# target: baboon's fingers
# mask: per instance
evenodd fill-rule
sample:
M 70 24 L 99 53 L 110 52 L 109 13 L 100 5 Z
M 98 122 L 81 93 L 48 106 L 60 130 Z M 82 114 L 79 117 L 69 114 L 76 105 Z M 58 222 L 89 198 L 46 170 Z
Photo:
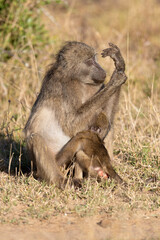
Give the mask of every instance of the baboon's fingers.
M 115 56 L 116 50 L 113 48 L 107 48 L 106 50 L 105 48 L 101 54 L 103 58 L 107 56 L 111 56 L 109 57 L 113 58 L 113 53 Z
M 113 57 L 113 54 L 120 53 L 120 49 L 114 44 L 113 43 L 109 43 L 109 45 L 111 48 L 104 49 L 102 53 L 101 52 L 102 56 L 103 57 L 104 57 L 108 56 Z

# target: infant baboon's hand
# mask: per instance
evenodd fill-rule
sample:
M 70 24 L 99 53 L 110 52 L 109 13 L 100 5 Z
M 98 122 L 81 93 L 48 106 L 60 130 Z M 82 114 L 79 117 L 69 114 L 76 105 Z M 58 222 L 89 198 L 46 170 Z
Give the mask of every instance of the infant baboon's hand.
M 115 65 L 117 71 L 123 71 L 124 73 L 125 69 L 125 63 L 120 51 L 120 50 L 115 44 L 111 43 L 109 43 L 110 48 L 107 48 L 103 50 L 101 54 L 103 58 L 107 57 L 107 56 L 111 57 L 114 61 Z

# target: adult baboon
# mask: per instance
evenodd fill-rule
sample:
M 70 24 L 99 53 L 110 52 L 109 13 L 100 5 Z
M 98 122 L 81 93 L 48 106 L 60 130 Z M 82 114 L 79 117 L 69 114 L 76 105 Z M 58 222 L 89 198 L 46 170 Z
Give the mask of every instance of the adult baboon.
M 68 42 L 62 48 L 56 56 L 56 61 L 49 70 L 44 78 L 40 92 L 32 108 L 30 116 L 24 129 L 29 152 L 33 163 L 33 168 L 36 172 L 38 177 L 52 183 L 57 183 L 59 186 L 65 180 L 60 172 L 55 159 L 57 154 L 68 141 L 79 132 L 88 129 L 95 116 L 99 114 L 102 110 L 105 113 L 112 127 L 115 112 L 115 108 L 119 100 L 119 93 L 121 85 L 127 80 L 126 76 L 124 72 L 125 68 L 125 63 L 118 48 L 111 43 L 109 48 L 103 51 L 102 57 L 109 56 L 115 61 L 116 67 L 109 82 L 104 86 L 103 84 L 105 80 L 106 74 L 97 62 L 95 56 L 95 52 L 93 48 L 81 42 Z

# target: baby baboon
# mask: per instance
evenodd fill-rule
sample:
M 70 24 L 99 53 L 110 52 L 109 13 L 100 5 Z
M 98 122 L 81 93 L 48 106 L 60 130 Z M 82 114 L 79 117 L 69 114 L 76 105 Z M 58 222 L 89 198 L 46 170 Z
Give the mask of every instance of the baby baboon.
M 105 140 L 104 139 L 109 131 L 110 129 L 110 124 L 106 116 L 102 111 L 97 117 L 95 114 L 95 116 L 91 122 L 89 128 L 88 126 L 89 130 L 90 130 L 96 133 L 97 133 L 101 140 Z M 84 172 L 80 165 L 79 165 L 78 161 L 74 161 L 74 177 L 77 179 L 82 179 L 84 174 L 83 174 Z M 86 156 L 86 161 L 91 163 L 91 156 L 89 157 Z M 87 147 L 89 147 L 89 144 L 87 144 Z M 85 132 L 84 134 L 84 139 L 85 137 Z M 73 157 L 76 158 L 76 156 Z M 70 159 L 71 161 L 73 160 L 71 159 Z M 89 131 L 88 132 L 89 134 Z M 74 152 L 74 149 L 73 150 Z M 75 150 L 76 152 L 76 149 Z
M 103 113 L 101 113 L 97 116 L 97 120 L 93 124 L 90 130 L 83 131 L 76 134 L 76 136 L 71 139 L 59 152 L 56 156 L 57 164 L 60 166 L 64 164 L 68 164 L 74 159 L 84 173 L 91 176 L 92 177 L 100 177 L 107 178 L 109 177 L 116 180 L 118 183 L 122 183 L 123 181 L 117 173 L 116 173 L 111 164 L 110 159 L 108 152 L 104 146 L 102 139 L 103 137 L 103 133 L 108 127 L 108 121 L 106 117 Z
M 97 133 L 101 140 L 105 140 L 104 139 L 109 131 L 110 129 L 110 124 L 106 116 L 102 111 L 97 117 L 95 114 L 95 116 L 91 122 L 89 127 L 89 131 L 90 130 L 96 133 Z M 75 168 L 74 169 L 74 177 L 77 179 L 82 179 L 84 174 L 83 174 L 84 172 L 80 165 L 79 166 L 78 161 L 75 161 L 74 164 Z M 90 159 L 86 161 L 91 161 L 91 159 Z M 85 135 L 84 133 L 84 137 L 85 139 Z M 87 146 L 88 147 L 89 147 L 88 143 Z M 72 159 L 71 160 L 72 162 Z
M 64 179 L 58 167 L 55 159 L 57 154 L 68 141 L 79 132 L 86 130 L 90 127 L 93 120 L 97 115 L 103 111 L 106 115 L 112 128 L 115 111 L 115 107 L 119 100 L 119 90 L 121 86 L 127 79 L 124 70 L 125 63 L 118 48 L 112 44 L 109 49 L 104 50 L 103 56 L 109 56 L 116 62 L 116 68 L 112 75 L 111 80 L 104 86 L 103 84 L 105 80 L 106 74 L 105 72 L 97 62 L 95 58 L 96 54 L 93 48 L 81 42 L 67 42 L 57 55 L 56 60 L 44 78 L 40 92 L 32 108 L 31 113 L 24 130 L 29 152 L 30 154 L 33 165 L 33 169 L 36 173 L 38 177 L 52 183 L 56 183 L 60 186 Z

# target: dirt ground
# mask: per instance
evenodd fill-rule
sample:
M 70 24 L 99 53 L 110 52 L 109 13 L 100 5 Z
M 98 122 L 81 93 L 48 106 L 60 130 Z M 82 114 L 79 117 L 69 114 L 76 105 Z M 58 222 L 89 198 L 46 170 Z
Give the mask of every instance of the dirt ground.
M 144 213 L 125 215 L 125 217 L 122 213 L 117 217 L 112 217 L 105 215 L 92 216 L 88 217 L 81 218 L 71 215 L 67 215 L 55 216 L 49 220 L 45 221 L 39 222 L 33 220 L 29 225 L 5 225 L 7 224 L 0 225 L 0 239 L 3 240 L 36 240 L 53 239 L 59 240 L 66 239 L 64 240 L 74 239 L 78 240 L 83 239 L 94 239 L 98 240 L 115 239 L 130 240 L 134 239 L 139 240 L 139 239 L 156 240 L 160 239 L 160 210 L 155 212 L 149 213 L 144 215 Z

